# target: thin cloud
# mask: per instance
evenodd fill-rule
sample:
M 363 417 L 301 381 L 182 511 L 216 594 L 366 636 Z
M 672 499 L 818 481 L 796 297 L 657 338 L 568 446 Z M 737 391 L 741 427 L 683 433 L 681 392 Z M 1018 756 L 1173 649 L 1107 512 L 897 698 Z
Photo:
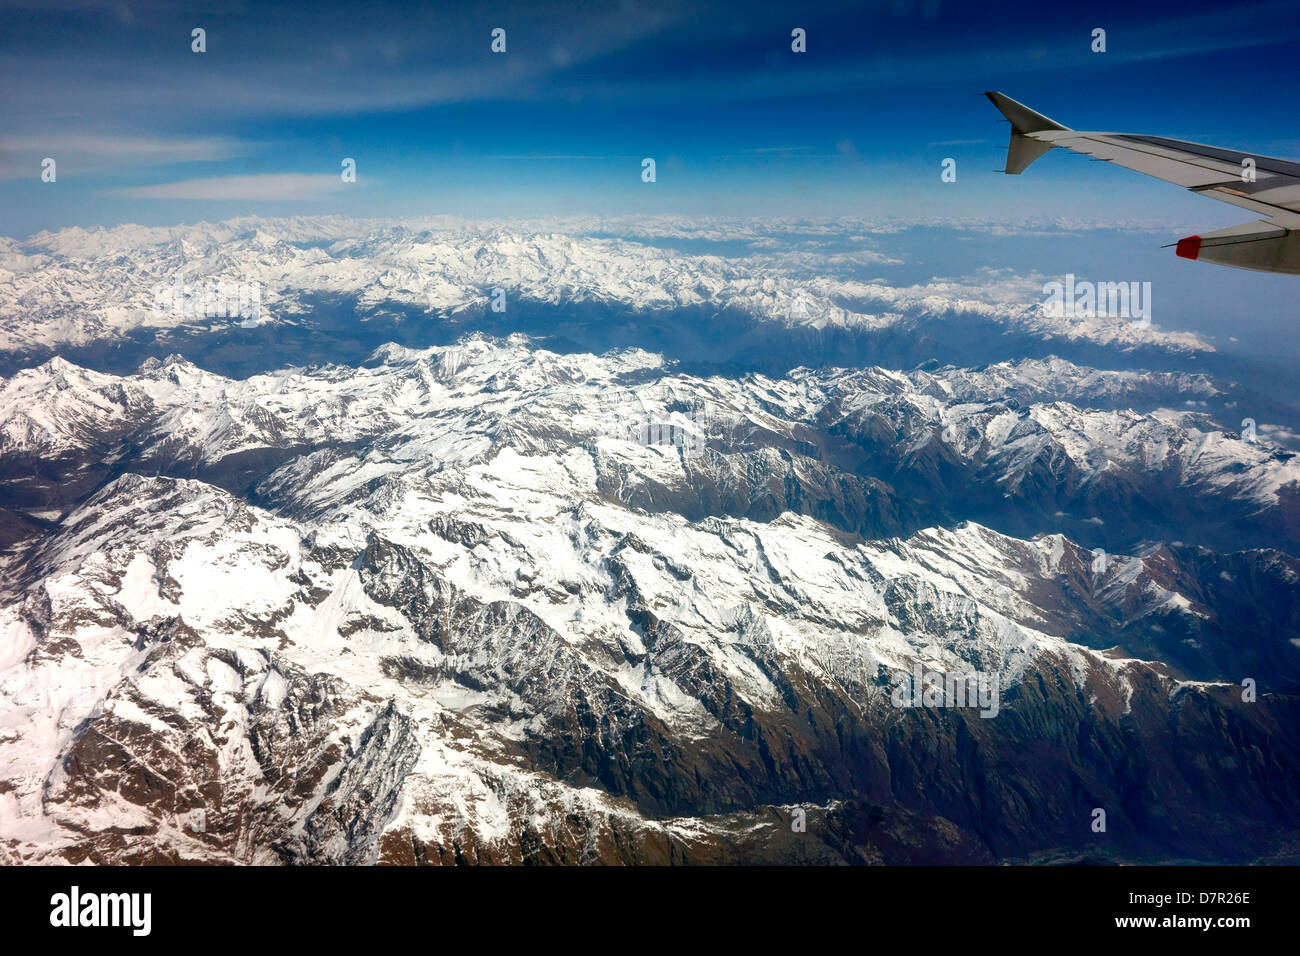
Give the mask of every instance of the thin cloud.
M 362 15 L 349 3 L 324 4 L 317 17 L 304 20 L 293 3 L 261 3 L 209 35 L 206 55 L 190 55 L 188 27 L 181 35 L 181 60 L 167 59 L 163 83 L 154 69 L 142 69 L 141 58 L 159 56 L 157 34 L 129 31 L 89 39 L 72 50 L 59 34 L 39 36 L 20 53 L 0 56 L 0 88 L 24 89 L 23 107 L 39 116 L 65 110 L 70 102 L 107 114 L 150 112 L 189 116 L 200 103 L 209 117 L 348 115 L 413 110 L 437 105 L 535 97 L 550 77 L 644 44 L 671 26 L 691 19 L 693 5 L 682 2 L 676 10 L 622 6 L 574 13 L 563 0 L 532 4 L 510 16 L 508 55 L 490 53 L 490 30 L 497 21 L 485 19 L 476 0 L 417 11 L 399 3 L 373 3 Z M 206 70 L 208 56 L 223 66 L 218 70 Z
M 46 157 L 55 158 L 61 173 L 162 165 L 185 162 L 226 160 L 248 154 L 254 146 L 229 137 L 172 137 L 96 134 L 72 134 L 53 132 L 47 135 L 29 134 L 0 137 L 0 178 L 17 178 L 40 175 L 39 163 Z
M 133 199 L 216 200 L 295 201 L 328 198 L 344 185 L 337 174 L 262 174 L 258 175 L 213 177 L 157 185 L 111 190 L 108 194 Z
M 510 160 L 546 160 L 550 161 L 561 160 L 616 160 L 637 158 L 630 155 L 621 155 L 559 154 L 489 154 L 483 158 L 489 159 Z

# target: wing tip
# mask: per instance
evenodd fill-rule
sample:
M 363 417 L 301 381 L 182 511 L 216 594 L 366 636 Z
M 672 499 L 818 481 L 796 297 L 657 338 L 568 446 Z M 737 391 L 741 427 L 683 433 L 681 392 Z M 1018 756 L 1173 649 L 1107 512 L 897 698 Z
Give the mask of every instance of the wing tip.
M 1068 128 L 1035 111 L 998 91 L 985 91 L 985 95 L 1010 123 L 1012 127 L 1006 164 L 1004 172 L 1010 175 L 1018 175 L 1039 157 L 1052 148 L 1052 143 L 1031 138 L 1032 134 L 1047 131 L 1067 130 Z
M 1012 125 L 1015 132 L 1023 134 L 1053 130 L 1065 131 L 1067 127 L 1034 110 L 998 91 L 985 91 L 985 95 Z

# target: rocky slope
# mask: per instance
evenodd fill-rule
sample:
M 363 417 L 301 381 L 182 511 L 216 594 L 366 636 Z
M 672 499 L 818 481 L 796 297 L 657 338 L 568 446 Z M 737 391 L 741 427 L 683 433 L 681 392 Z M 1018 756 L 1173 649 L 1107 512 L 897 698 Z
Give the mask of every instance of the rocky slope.
M 0 850 L 10 862 L 975 862 L 1079 854 L 1127 859 L 1277 860 L 1293 852 L 1300 812 L 1296 695 L 1300 666 L 1293 456 L 1278 447 L 1223 431 L 1171 399 L 1217 388 L 1206 377 L 1098 372 L 1058 360 L 922 372 L 799 370 L 788 376 L 693 377 L 647 351 L 556 355 L 523 338 L 473 337 L 446 348 L 383 347 L 363 366 L 325 365 L 230 380 L 174 356 L 117 377 L 56 359 L 0 385 L 0 479 L 11 520 L 0 585 Z M 994 707 L 896 707 L 899 680 L 917 669 L 988 676 Z

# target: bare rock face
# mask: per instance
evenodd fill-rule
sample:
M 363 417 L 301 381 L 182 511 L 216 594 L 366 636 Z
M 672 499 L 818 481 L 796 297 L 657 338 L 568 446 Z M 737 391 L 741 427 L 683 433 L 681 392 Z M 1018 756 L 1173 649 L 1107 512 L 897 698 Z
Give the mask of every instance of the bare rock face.
M 1098 384 L 1097 373 L 1063 363 L 941 373 L 799 372 L 787 378 L 693 379 L 640 352 L 564 356 L 477 336 L 451 348 L 383 350 L 366 368 L 331 366 L 231 381 L 174 358 L 120 378 L 53 362 L 0 384 L 0 482 L 20 495 L 0 576 L 0 851 L 6 861 L 385 864 L 954 863 L 1072 859 L 1249 861 L 1284 857 L 1300 826 L 1300 665 L 1297 552 L 1284 517 L 1298 466 L 1283 452 L 1214 432 L 1199 416 L 1086 410 L 1041 396 Z M 926 700 L 925 675 L 978 675 L 991 698 Z M 1058 530 L 1056 512 L 1094 508 L 1107 517 L 1083 543 Z M 1105 384 L 1115 399 L 1189 385 L 1154 378 Z M 35 484 L 23 473 L 38 458 L 51 464 Z M 1242 538 L 1231 554 L 1211 549 L 1233 534 Z

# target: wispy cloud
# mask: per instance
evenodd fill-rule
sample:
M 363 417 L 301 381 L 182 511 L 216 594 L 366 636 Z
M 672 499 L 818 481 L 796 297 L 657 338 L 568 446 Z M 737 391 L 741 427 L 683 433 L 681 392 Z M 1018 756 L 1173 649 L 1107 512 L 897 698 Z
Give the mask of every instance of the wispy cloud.
M 0 38 L 0 88 L 24 91 L 20 104 L 25 115 L 41 117 L 75 104 L 90 113 L 139 115 L 151 111 L 160 119 L 192 116 L 197 107 L 210 117 L 339 116 L 380 113 L 505 98 L 533 99 L 546 88 L 548 78 L 645 42 L 672 25 L 690 21 L 695 14 L 689 1 L 640 6 L 632 1 L 574 11 L 565 0 L 546 0 L 485 12 L 476 0 L 457 0 L 418 10 L 399 2 L 377 0 L 360 10 L 347 0 L 321 0 L 315 17 L 302 18 L 296 4 L 281 2 L 194 11 L 195 23 L 158 13 L 144 30 L 105 17 L 97 4 L 86 4 L 72 29 L 84 42 L 70 44 L 63 28 L 47 9 L 49 30 L 31 30 L 27 42 L 9 52 Z M 492 55 L 490 29 L 508 26 L 508 54 Z M 190 27 L 200 25 L 208 29 L 206 53 L 190 52 Z
M 36 177 L 40 175 L 40 161 L 46 157 L 54 158 L 61 173 L 167 165 L 172 163 L 202 161 L 218 161 L 249 154 L 254 146 L 229 137 L 172 137 L 52 132 L 44 135 L 32 134 L 0 137 L 0 178 Z
M 263 174 L 259 175 L 211 177 L 150 186 L 132 187 L 108 191 L 112 195 L 133 199 L 294 201 L 328 198 L 344 185 L 339 176 L 331 174 Z
M 559 154 L 488 154 L 484 159 L 517 160 L 539 160 L 558 161 L 581 160 L 604 160 L 635 159 L 640 158 L 630 154 L 622 155 Z

